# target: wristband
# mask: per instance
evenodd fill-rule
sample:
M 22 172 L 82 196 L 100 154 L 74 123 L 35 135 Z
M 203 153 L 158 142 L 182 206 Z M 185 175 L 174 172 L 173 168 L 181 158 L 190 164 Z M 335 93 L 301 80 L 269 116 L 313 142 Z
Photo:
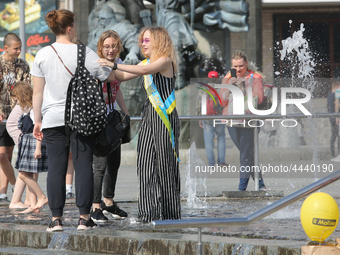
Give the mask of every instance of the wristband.
M 117 63 L 115 62 L 112 68 L 112 70 L 116 70 L 117 68 Z

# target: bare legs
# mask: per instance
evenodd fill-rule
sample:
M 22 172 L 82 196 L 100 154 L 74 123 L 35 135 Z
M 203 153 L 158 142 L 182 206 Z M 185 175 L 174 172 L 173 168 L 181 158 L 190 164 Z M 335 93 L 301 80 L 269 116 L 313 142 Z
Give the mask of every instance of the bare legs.
M 103 197 L 103 201 L 105 205 L 109 207 L 110 206 L 112 206 L 114 201 L 113 202 L 113 198 L 107 198 Z
M 68 193 L 72 193 L 72 189 L 74 173 L 74 168 L 73 163 L 72 154 L 70 151 L 68 162 L 66 177 L 66 194 Z
M 22 213 L 33 211 L 38 209 L 48 202 L 47 198 L 44 194 L 39 185 L 37 182 L 37 176 L 39 175 L 35 175 L 36 177 L 35 179 L 33 173 L 23 172 L 22 170 L 19 174 L 20 179 L 27 184 L 28 188 L 34 196 L 31 196 L 31 207 L 26 210 Z
M 15 185 L 15 177 L 13 168 L 11 164 L 12 154 L 14 147 L 15 146 L 0 146 L 0 168 L 1 166 L 0 175 L 0 193 L 7 193 L 7 186 L 10 181 L 11 185 Z
M 25 182 L 22 181 L 18 175 L 16 182 L 16 183 L 11 201 L 10 205 L 9 206 L 10 209 L 14 209 L 25 208 L 29 207 L 29 203 L 28 204 L 24 203 L 22 203 L 21 199 L 25 188 L 26 186 Z M 27 189 L 26 194 L 27 199 L 29 196 L 29 192 Z M 28 202 L 30 201 L 26 201 Z

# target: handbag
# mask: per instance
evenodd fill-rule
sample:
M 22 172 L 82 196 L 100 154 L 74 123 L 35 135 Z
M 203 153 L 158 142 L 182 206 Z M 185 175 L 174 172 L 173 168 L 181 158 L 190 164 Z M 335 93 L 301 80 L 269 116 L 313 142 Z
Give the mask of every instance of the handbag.
M 99 156 L 103 157 L 106 156 L 116 149 L 122 144 L 130 142 L 131 138 L 130 123 L 130 116 L 114 109 L 111 103 L 112 101 L 111 87 L 110 83 L 107 83 L 107 90 L 110 109 L 107 119 L 106 123 L 106 127 L 100 132 L 96 139 L 94 150 L 93 152 L 95 156 Z

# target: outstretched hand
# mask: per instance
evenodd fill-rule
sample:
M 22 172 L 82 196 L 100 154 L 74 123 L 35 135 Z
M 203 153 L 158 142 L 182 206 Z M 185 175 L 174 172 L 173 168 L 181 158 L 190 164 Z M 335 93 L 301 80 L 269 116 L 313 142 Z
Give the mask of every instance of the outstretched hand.
M 106 66 L 112 68 L 113 68 L 114 64 L 114 63 L 106 59 L 102 58 L 97 61 L 101 66 Z

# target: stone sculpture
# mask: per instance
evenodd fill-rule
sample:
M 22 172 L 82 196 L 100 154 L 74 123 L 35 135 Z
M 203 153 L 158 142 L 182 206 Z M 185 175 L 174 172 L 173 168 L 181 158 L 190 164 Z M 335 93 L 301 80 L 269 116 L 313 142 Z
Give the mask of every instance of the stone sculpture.
M 124 63 L 131 64 L 136 64 L 139 62 L 138 53 L 139 55 L 138 36 L 138 29 L 132 24 L 127 20 L 124 19 L 118 20 L 112 8 L 105 4 L 100 6 L 101 8 L 98 9 L 98 23 L 97 27 L 89 33 L 88 40 L 88 46 L 95 51 L 97 50 L 97 43 L 100 36 L 104 31 L 109 30 L 113 30 L 117 32 L 120 36 L 122 41 L 123 46 L 128 52 L 124 60 Z

